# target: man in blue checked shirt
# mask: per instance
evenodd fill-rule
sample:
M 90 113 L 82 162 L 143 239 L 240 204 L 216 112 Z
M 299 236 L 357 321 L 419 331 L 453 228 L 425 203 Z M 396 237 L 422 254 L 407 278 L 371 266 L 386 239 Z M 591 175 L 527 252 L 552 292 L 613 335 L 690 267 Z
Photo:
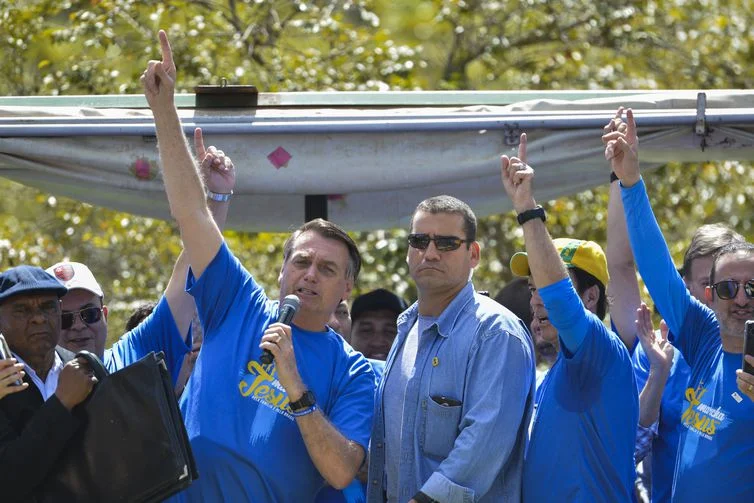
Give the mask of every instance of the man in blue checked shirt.
M 420 203 L 412 216 L 407 259 L 410 275 L 417 285 L 418 301 L 398 317 L 398 334 L 387 358 L 385 372 L 377 392 L 369 458 L 368 502 L 490 502 L 519 501 L 521 492 L 521 477 L 527 429 L 531 413 L 534 385 L 533 348 L 525 325 L 508 310 L 488 297 L 476 293 L 470 277 L 480 258 L 480 246 L 476 239 L 476 218 L 467 204 L 451 196 L 436 196 Z

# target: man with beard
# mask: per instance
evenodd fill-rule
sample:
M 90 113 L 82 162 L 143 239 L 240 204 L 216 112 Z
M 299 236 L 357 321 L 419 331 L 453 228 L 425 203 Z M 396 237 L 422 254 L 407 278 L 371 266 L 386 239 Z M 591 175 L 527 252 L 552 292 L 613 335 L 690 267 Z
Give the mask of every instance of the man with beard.
M 645 186 L 640 173 L 637 142 L 631 141 L 636 135 L 636 125 L 630 108 L 627 113 L 627 128 L 605 135 L 607 156 L 615 159 L 613 169 L 619 179 L 629 238 L 638 269 L 655 303 L 673 335 L 671 340 L 683 354 L 691 369 L 681 421 L 685 429 L 681 435 L 673 486 L 673 501 L 750 501 L 754 490 L 754 403 L 754 376 L 740 371 L 745 321 L 754 318 L 754 245 L 747 243 L 732 243 L 723 247 L 713 258 L 709 283 L 705 290 L 706 306 L 692 296 L 675 268 L 666 243 L 652 211 Z

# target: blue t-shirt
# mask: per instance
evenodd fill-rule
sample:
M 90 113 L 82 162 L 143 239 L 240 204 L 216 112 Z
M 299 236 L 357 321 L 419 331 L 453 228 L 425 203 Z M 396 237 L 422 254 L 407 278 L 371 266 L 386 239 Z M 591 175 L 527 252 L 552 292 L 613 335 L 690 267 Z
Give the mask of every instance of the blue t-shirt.
M 551 322 L 559 331 L 561 350 L 555 363 L 536 392 L 534 417 L 530 441 L 524 465 L 523 486 L 523 502 L 581 501 L 633 501 L 635 473 L 633 452 L 638 420 L 638 396 L 629 354 L 622 341 L 593 314 L 586 310 L 568 278 L 539 290 Z M 566 340 L 577 350 L 570 353 Z
M 136 362 L 152 352 L 164 352 L 165 360 L 174 385 L 186 354 L 190 349 L 179 332 L 165 296 L 163 295 L 157 305 L 149 316 L 135 328 L 122 336 L 111 348 L 105 351 L 103 362 L 107 370 L 112 373 Z
M 315 503 L 366 503 L 366 484 L 361 482 L 355 478 L 344 490 L 338 490 L 328 485 L 320 490 L 315 499 Z M 378 384 L 382 377 L 385 367 L 385 361 L 372 359 L 368 359 L 373 371 L 375 372 L 376 381 Z
M 688 386 L 685 391 L 681 421 L 683 428 L 680 438 L 673 485 L 673 501 L 683 502 L 692 501 L 749 502 L 754 498 L 754 403 L 738 391 L 735 370 L 741 367 L 741 354 L 726 353 L 722 348 L 719 325 L 714 312 L 691 296 L 675 268 L 671 256 L 650 206 L 644 183 L 641 181 L 632 187 L 622 189 L 622 196 L 631 246 L 638 268 L 654 301 L 674 336 L 672 342 L 680 350 L 691 369 Z
M 262 365 L 259 345 L 264 330 L 278 319 L 278 302 L 270 300 L 224 244 L 199 279 L 195 279 L 190 270 L 186 289 L 194 297 L 205 334 L 202 349 L 180 403 L 200 476 L 188 489 L 174 498 L 179 501 L 213 502 L 218 501 L 289 502 L 312 500 L 325 481 L 310 458 L 296 421 L 290 412 L 288 395 L 278 381 L 275 363 Z M 367 360 L 359 353 L 354 351 L 332 329 L 322 332 L 308 332 L 293 325 L 292 334 L 298 371 L 305 385 L 315 394 L 319 409 L 342 435 L 367 449 L 372 419 L 375 387 L 374 375 Z
M 673 361 L 666 383 L 660 406 L 660 411 L 657 434 L 652 442 L 651 483 L 651 498 L 653 502 L 667 502 L 671 499 L 673 479 L 680 435 L 683 430 L 681 423 L 681 417 L 683 409 L 684 394 L 688 384 L 690 369 L 679 350 L 674 349 Z M 637 383 L 637 389 L 640 393 L 646 383 L 649 374 L 650 364 L 641 344 L 637 343 L 632 357 Z

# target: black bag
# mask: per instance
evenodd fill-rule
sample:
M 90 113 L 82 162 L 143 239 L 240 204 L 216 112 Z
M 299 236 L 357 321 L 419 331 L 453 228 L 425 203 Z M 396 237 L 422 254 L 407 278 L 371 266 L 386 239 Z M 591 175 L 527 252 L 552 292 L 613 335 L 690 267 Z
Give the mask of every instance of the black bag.
M 137 362 L 110 375 L 96 356 L 85 351 L 76 355 L 88 360 L 99 382 L 85 402 L 74 409 L 74 413 L 83 423 L 45 483 L 41 501 L 58 502 L 70 501 L 85 502 L 158 502 L 188 487 L 198 475 L 185 428 L 174 393 L 171 379 L 161 353 L 151 353 Z

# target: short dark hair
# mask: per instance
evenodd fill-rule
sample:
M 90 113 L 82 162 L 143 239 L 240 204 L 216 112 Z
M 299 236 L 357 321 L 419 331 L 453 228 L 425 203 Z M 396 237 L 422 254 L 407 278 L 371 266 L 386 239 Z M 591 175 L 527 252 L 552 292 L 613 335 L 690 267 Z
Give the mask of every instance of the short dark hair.
M 595 285 L 598 285 L 599 295 L 596 311 L 596 314 L 601 321 L 605 318 L 607 311 L 607 299 L 605 286 L 596 277 L 585 271 L 579 268 L 572 267 L 568 270 L 573 272 L 574 278 L 574 286 L 576 289 L 578 294 L 581 295 L 589 288 Z
M 313 232 L 325 238 L 335 240 L 344 244 L 348 251 L 349 259 L 346 272 L 346 276 L 355 283 L 360 272 L 361 266 L 361 256 L 356 244 L 346 232 L 334 223 L 320 218 L 318 218 L 305 223 L 292 233 L 284 243 L 283 256 L 284 262 L 288 260 L 292 251 L 295 240 L 302 234 L 306 232 Z
M 416 214 L 421 211 L 431 214 L 446 213 L 460 215 L 463 219 L 463 225 L 467 248 L 476 240 L 477 222 L 476 216 L 468 204 L 452 196 L 446 195 L 439 195 L 424 200 L 418 205 L 412 214 L 409 229 L 413 231 L 413 222 Z
M 494 300 L 508 309 L 529 327 L 531 324 L 533 316 L 530 305 L 531 294 L 528 285 L 528 279 L 525 277 L 519 277 L 514 279 L 503 287 L 499 293 L 495 296 Z
M 148 301 L 141 304 L 137 306 L 128 319 L 126 323 L 125 328 L 127 333 L 135 328 L 145 319 L 152 313 L 157 304 L 157 303 L 152 301 Z
M 685 253 L 681 271 L 681 275 L 685 278 L 690 274 L 691 268 L 691 264 L 695 259 L 714 255 L 726 245 L 735 242 L 745 242 L 744 237 L 727 226 L 720 223 L 702 225 L 696 230 Z
M 747 255 L 754 255 L 754 244 L 745 241 L 741 242 L 733 242 L 723 247 L 715 254 L 710 274 L 710 286 L 714 285 L 716 268 L 720 258 L 726 255 L 733 254 L 740 252 L 743 252 Z

